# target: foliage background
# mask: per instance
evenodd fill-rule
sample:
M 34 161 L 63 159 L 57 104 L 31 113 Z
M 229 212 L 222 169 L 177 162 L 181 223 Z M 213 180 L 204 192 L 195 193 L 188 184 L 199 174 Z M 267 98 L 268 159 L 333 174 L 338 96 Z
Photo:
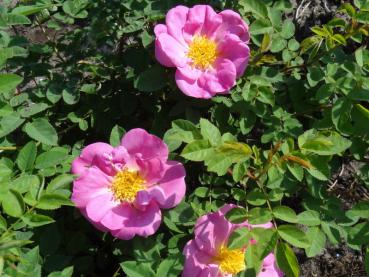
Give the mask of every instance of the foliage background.
M 173 70 L 161 67 L 154 58 L 153 26 L 164 19 L 167 11 L 176 4 L 195 5 L 198 1 L 104 0 L 37 0 L 33 1 L 4 1 L 0 6 L 0 157 L 0 271 L 5 276 L 117 276 L 178 276 L 183 266 L 182 248 L 192 236 L 193 225 L 198 217 L 230 202 L 241 204 L 245 208 L 236 210 L 228 216 L 233 222 L 247 219 L 257 224 L 274 219 L 279 229 L 273 232 L 244 234 L 266 242 L 246 254 L 249 271 L 240 275 L 251 277 L 264 253 L 275 248 L 278 263 L 288 276 L 299 276 L 299 267 L 293 249 L 301 260 L 321 254 L 326 245 L 345 243 L 352 249 L 365 255 L 369 241 L 369 167 L 368 163 L 369 133 L 369 56 L 368 45 L 369 4 L 366 0 L 345 1 L 338 11 L 321 26 L 316 26 L 303 32 L 295 26 L 293 5 L 287 0 L 206 1 L 218 10 L 229 8 L 238 11 L 250 25 L 252 57 L 247 72 L 228 96 L 219 96 L 209 100 L 192 99 L 181 94 L 175 86 Z M 165 212 L 162 225 L 157 234 L 147 239 L 136 238 L 131 241 L 119 241 L 96 230 L 84 220 L 69 200 L 73 176 L 69 175 L 71 161 L 77 156 L 83 146 L 96 141 L 104 141 L 117 145 L 124 131 L 136 127 L 141 127 L 165 139 L 171 150 L 171 158 L 182 161 L 186 165 L 188 193 L 185 201 L 177 208 Z M 350 176 L 356 183 L 337 184 L 338 178 L 354 164 L 354 171 Z M 229 243 L 235 248 L 246 242 L 235 235 Z

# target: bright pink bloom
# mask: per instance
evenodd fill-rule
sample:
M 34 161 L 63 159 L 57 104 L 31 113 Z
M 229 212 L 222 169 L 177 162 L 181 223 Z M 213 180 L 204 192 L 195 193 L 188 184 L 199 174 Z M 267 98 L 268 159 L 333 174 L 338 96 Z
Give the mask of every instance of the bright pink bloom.
M 167 209 L 176 206 L 183 198 L 185 194 L 185 169 L 181 163 L 167 160 L 168 156 L 168 149 L 161 139 L 148 133 L 142 129 L 133 129 L 126 133 L 118 147 L 114 147 L 105 143 L 97 143 L 91 144 L 84 148 L 80 156 L 72 162 L 72 172 L 80 176 L 74 182 L 72 200 L 86 218 L 101 231 L 109 231 L 115 237 L 126 240 L 132 238 L 136 235 L 145 237 L 155 233 L 161 222 L 161 208 Z
M 231 250 L 227 248 L 228 238 L 236 228 L 243 226 L 251 228 L 253 227 L 270 228 L 274 225 L 270 223 L 259 225 L 252 225 L 247 223 L 239 224 L 232 224 L 225 218 L 225 214 L 230 210 L 236 206 L 229 204 L 224 206 L 216 212 L 205 215 L 199 218 L 195 227 L 195 238 L 189 241 L 185 247 L 184 252 L 186 259 L 182 277 L 230 277 L 235 275 L 239 272 L 245 270 L 246 266 L 244 262 L 244 250 L 239 249 Z M 262 267 L 258 277 L 279 277 L 283 276 L 282 272 L 276 267 L 274 254 L 270 253 L 263 261 Z
M 186 95 L 198 98 L 210 98 L 217 94 L 226 94 L 235 84 L 236 78 L 242 76 L 247 65 L 249 57 L 249 48 L 247 44 L 249 41 L 249 35 L 248 26 L 243 20 L 238 13 L 231 10 L 227 10 L 217 13 L 209 5 L 197 5 L 191 8 L 183 6 L 177 6 L 168 11 L 166 18 L 166 24 L 157 24 L 154 31 L 156 36 L 155 47 L 155 54 L 158 61 L 164 66 L 177 68 L 176 75 L 176 82 L 181 91 Z

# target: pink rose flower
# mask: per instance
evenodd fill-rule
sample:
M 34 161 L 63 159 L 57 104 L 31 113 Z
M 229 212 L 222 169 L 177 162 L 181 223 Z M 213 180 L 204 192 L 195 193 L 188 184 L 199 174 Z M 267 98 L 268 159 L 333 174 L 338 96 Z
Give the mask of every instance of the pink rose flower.
M 227 248 L 228 238 L 236 228 L 242 226 L 251 228 L 254 227 L 269 228 L 273 227 L 272 223 L 257 225 L 251 225 L 246 222 L 242 224 L 232 224 L 225 218 L 225 214 L 236 206 L 228 203 L 216 212 L 205 215 L 199 218 L 195 226 L 195 238 L 189 241 L 186 245 L 183 251 L 186 259 L 183 272 L 181 277 L 227 277 L 234 276 L 238 273 L 246 269 L 244 258 L 244 253 L 245 249 L 236 249 L 232 250 Z M 274 254 L 270 253 L 263 261 L 262 267 L 258 277 L 279 277 L 283 276 L 282 272 L 276 267 Z
M 155 47 L 155 54 L 158 61 L 164 66 L 177 68 L 175 76 L 176 82 L 180 90 L 186 95 L 198 98 L 210 98 L 217 94 L 227 94 L 230 89 L 235 85 L 236 78 L 242 76 L 247 65 L 249 57 L 249 48 L 247 44 L 249 41 L 249 35 L 248 26 L 243 20 L 238 13 L 231 10 L 227 10 L 217 13 L 209 5 L 197 5 L 191 8 L 183 6 L 177 6 L 169 11 L 166 16 L 166 24 L 160 24 L 156 25 L 154 31 L 156 36 Z
M 91 144 L 84 148 L 80 156 L 72 162 L 72 172 L 80 176 L 74 182 L 72 200 L 82 213 L 94 226 L 103 231 L 108 231 L 115 237 L 126 240 L 131 239 L 136 235 L 146 237 L 155 233 L 161 222 L 161 209 L 167 209 L 178 205 L 185 195 L 185 169 L 181 163 L 167 160 L 168 156 L 168 149 L 165 143 L 157 137 L 149 134 L 144 129 L 133 129 L 126 133 L 117 148 L 105 143 L 97 143 Z

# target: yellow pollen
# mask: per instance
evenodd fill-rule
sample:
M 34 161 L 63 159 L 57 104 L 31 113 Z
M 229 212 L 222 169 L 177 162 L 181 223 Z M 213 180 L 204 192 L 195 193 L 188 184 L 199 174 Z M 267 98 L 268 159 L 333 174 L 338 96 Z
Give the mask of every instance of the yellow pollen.
M 246 269 L 246 268 L 244 260 L 244 251 L 240 249 L 231 250 L 225 247 L 222 247 L 219 252 L 216 258 L 216 262 L 219 266 L 221 271 L 224 273 L 234 275 Z
M 215 42 L 211 40 L 204 36 L 196 36 L 190 44 L 189 46 L 189 50 L 187 54 L 187 55 L 192 61 L 193 66 L 203 70 L 206 69 L 213 64 L 217 57 L 217 46 Z
M 144 183 L 144 179 L 140 176 L 139 172 L 125 170 L 121 170 L 115 175 L 111 185 L 111 189 L 113 193 L 116 200 L 122 202 L 133 202 L 136 198 L 138 192 L 145 189 Z

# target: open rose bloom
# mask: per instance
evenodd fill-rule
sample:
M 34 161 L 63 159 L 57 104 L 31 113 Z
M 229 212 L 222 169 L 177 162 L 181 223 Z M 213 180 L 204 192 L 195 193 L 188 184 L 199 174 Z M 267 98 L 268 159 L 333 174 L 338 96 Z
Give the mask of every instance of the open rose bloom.
M 251 228 L 255 227 L 270 228 L 274 225 L 270 223 L 259 225 L 251 225 L 247 223 L 239 224 L 232 224 L 225 218 L 225 214 L 230 210 L 236 206 L 229 204 L 224 206 L 216 212 L 205 215 L 199 218 L 195 227 L 195 238 L 189 241 L 185 247 L 184 253 L 186 260 L 182 277 L 220 277 L 224 276 L 228 277 L 233 276 L 247 268 L 247 266 L 244 261 L 244 254 L 246 249 L 234 249 L 232 250 L 227 248 L 228 238 L 236 228 L 242 226 Z M 276 267 L 274 254 L 270 253 L 263 261 L 261 270 L 257 277 L 279 277 L 283 276 L 282 272 Z
M 247 65 L 249 57 L 249 48 L 247 44 L 249 41 L 249 33 L 247 24 L 243 21 L 239 14 L 231 10 L 227 10 L 217 13 L 209 5 L 197 5 L 191 8 L 183 6 L 177 6 L 169 11 L 166 16 L 166 24 L 159 24 L 155 26 L 155 33 L 156 37 L 155 46 L 155 54 L 158 61 L 164 66 L 177 68 L 175 76 L 176 82 L 180 90 L 187 95 L 198 98 L 210 98 L 217 94 L 226 94 L 235 85 L 236 79 L 242 76 Z
M 175 206 L 181 201 L 185 194 L 185 170 L 181 163 L 167 160 L 168 156 L 168 148 L 158 137 L 148 134 L 144 129 L 133 129 L 123 137 L 120 145 L 115 148 L 105 143 L 94 143 L 84 148 L 80 156 L 74 160 L 71 171 L 79 176 L 74 182 L 72 200 L 86 218 L 101 231 L 109 231 L 114 236 L 121 239 L 130 239 L 137 235 L 146 237 L 155 233 L 161 222 L 161 208 L 167 209 Z

